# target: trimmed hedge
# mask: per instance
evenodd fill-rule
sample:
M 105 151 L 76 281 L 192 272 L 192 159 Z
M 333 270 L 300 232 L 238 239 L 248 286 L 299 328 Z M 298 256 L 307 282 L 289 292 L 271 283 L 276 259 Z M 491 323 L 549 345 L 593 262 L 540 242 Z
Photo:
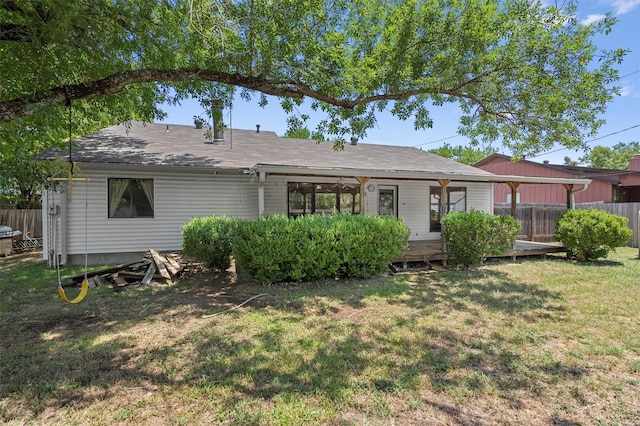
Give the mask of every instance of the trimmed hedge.
M 446 241 L 448 263 L 452 266 L 462 265 L 466 269 L 471 265 L 480 263 L 485 260 L 487 254 L 501 254 L 510 249 L 515 241 L 520 227 L 519 221 L 510 216 L 493 215 L 472 209 L 467 212 L 450 212 L 441 219 L 442 231 L 442 237 Z
M 313 281 L 341 276 L 367 278 L 385 270 L 389 262 L 400 255 L 408 243 L 409 229 L 402 221 L 394 217 L 354 215 L 337 213 L 332 215 L 312 215 L 290 218 L 280 215 L 266 217 L 253 222 L 245 222 L 239 227 L 234 249 L 234 253 L 238 266 L 251 277 L 264 283 L 295 281 Z
M 182 246 L 184 255 L 202 263 L 212 269 L 225 270 L 231 266 L 232 245 L 237 228 L 240 220 L 224 216 L 213 216 L 209 217 L 195 217 L 183 225 L 181 229 L 183 236 L 183 241 Z
M 563 244 L 567 250 L 567 256 L 582 260 L 590 260 L 602 257 L 607 257 L 608 253 L 616 248 L 627 244 L 632 235 L 632 230 L 627 227 L 628 219 L 603 211 L 590 209 L 588 210 L 568 210 L 557 220 L 555 238 Z

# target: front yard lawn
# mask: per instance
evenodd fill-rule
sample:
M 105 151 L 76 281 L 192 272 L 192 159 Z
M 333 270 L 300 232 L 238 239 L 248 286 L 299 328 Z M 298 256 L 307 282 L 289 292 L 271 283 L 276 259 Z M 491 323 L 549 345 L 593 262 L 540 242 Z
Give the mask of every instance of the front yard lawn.
M 633 425 L 640 419 L 640 262 L 637 249 L 622 248 L 605 260 L 577 264 L 561 256 L 514 262 L 493 262 L 465 271 L 389 276 L 374 279 L 265 287 L 224 274 L 208 273 L 185 277 L 177 283 L 114 292 L 106 286 L 91 290 L 85 301 L 77 305 L 63 304 L 57 297 L 55 271 L 47 269 L 34 253 L 0 258 L 0 424 L 74 424 L 416 424 L 478 425 L 505 424 L 604 424 Z M 77 268 L 63 272 L 69 276 L 82 271 Z M 239 308 L 232 308 L 260 294 Z

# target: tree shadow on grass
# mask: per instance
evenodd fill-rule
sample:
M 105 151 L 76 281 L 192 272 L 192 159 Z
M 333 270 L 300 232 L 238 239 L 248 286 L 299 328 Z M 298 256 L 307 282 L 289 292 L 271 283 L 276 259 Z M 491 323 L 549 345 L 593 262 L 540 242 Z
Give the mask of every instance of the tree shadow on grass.
M 176 285 L 142 291 L 128 290 L 119 295 L 98 291 L 80 306 L 67 306 L 3 325 L 0 369 L 3 385 L 0 395 L 29 401 L 35 418 L 46 409 L 87 408 L 99 401 L 115 398 L 124 388 L 143 387 L 151 390 L 180 388 L 227 389 L 229 394 L 214 404 L 231 419 L 239 406 L 248 400 L 273 402 L 278 398 L 323 399 L 342 407 L 350 405 L 355 393 L 385 395 L 418 392 L 427 382 L 434 391 L 457 398 L 497 392 L 514 407 L 521 403 L 512 391 L 537 391 L 538 383 L 571 381 L 588 374 L 583 368 L 556 360 L 531 358 L 517 349 L 528 337 L 488 330 L 471 335 L 467 329 L 483 322 L 482 311 L 505 318 L 516 316 L 532 323 L 551 317 L 562 319 L 565 310 L 561 295 L 527 282 L 514 282 L 505 274 L 493 271 L 475 271 L 471 273 L 444 273 L 403 282 L 387 277 L 362 281 L 322 283 L 314 286 L 260 287 L 247 283 L 237 286 L 230 275 L 207 275 Z M 145 330 L 161 329 L 154 347 L 140 346 L 131 330 L 137 327 Z M 465 316 L 460 330 L 455 323 L 422 321 L 427 315 L 446 316 L 453 312 Z M 237 309 L 232 309 L 258 292 L 269 293 Z M 380 306 L 389 306 L 386 318 L 371 307 L 373 299 Z M 201 315 L 220 312 L 219 316 L 204 321 Z M 544 338 L 534 336 L 529 344 L 544 343 Z M 467 413 L 454 420 L 462 424 Z M 12 420 L 1 412 L 0 419 Z
M 261 308 L 279 310 L 288 314 L 299 327 L 304 327 L 309 339 L 322 344 L 301 357 L 288 355 L 305 347 L 304 341 L 292 342 L 286 337 L 292 333 L 279 327 L 239 342 L 212 335 L 202 340 L 198 348 L 202 362 L 192 365 L 193 374 L 210 383 L 225 383 L 241 393 L 239 398 L 268 399 L 280 394 L 313 395 L 320 389 L 331 398 L 353 389 L 354 380 L 362 390 L 387 392 L 412 392 L 427 380 L 436 390 L 458 397 L 475 396 L 496 392 L 516 406 L 521 403 L 511 391 L 531 391 L 538 397 L 544 384 L 575 380 L 589 373 L 584 368 L 547 356 L 530 356 L 518 350 L 524 343 L 534 347 L 545 343 L 545 337 L 505 333 L 492 330 L 470 334 L 468 330 L 456 330 L 456 324 L 427 326 L 420 319 L 435 312 L 453 310 L 466 313 L 472 327 L 475 315 L 482 322 L 482 309 L 503 317 L 516 316 L 528 324 L 547 319 L 562 320 L 566 312 L 561 294 L 541 288 L 535 284 L 514 282 L 505 274 L 492 271 L 475 271 L 472 277 L 464 274 L 443 274 L 409 283 L 394 283 L 390 286 L 378 283 L 354 282 L 351 293 L 345 296 L 342 288 L 319 291 L 316 295 L 338 304 L 338 308 L 331 306 L 318 317 L 319 324 L 312 324 L 307 315 L 312 296 L 306 289 L 286 289 L 287 300 L 272 296 L 256 302 Z M 347 306 L 351 312 L 367 309 L 367 300 L 372 297 L 403 308 L 392 321 L 384 321 L 364 332 L 362 327 L 369 321 L 339 314 Z M 215 351 L 223 353 L 213 358 L 224 358 L 224 367 L 207 355 Z M 251 378 L 250 384 L 244 383 L 246 373 Z M 327 316 L 337 320 L 326 324 Z
M 515 282 L 505 273 L 488 270 L 473 270 L 458 272 L 447 272 L 425 275 L 399 277 L 398 294 L 386 294 L 387 302 L 391 304 L 402 304 L 427 310 L 433 307 L 467 311 L 482 310 L 516 316 L 530 320 L 545 318 L 554 318 L 561 319 L 566 313 L 566 307 L 561 293 L 545 289 L 536 284 L 524 282 Z

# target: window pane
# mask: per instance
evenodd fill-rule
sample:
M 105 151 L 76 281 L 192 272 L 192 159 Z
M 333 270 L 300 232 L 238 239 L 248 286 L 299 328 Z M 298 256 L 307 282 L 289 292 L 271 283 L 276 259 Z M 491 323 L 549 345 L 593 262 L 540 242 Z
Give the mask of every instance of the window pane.
M 396 196 L 395 198 L 396 190 L 393 188 L 379 188 L 379 209 L 378 213 L 381 215 L 392 215 L 397 216 L 396 207 Z
M 108 181 L 108 197 L 109 201 L 108 212 L 108 217 L 115 218 L 150 217 L 154 217 L 154 187 L 152 179 L 110 179 Z
M 448 212 L 455 211 L 462 211 L 460 212 L 466 211 L 466 188 L 450 188 L 448 191 Z
M 149 197 L 153 197 L 153 186 L 152 183 L 147 191 L 151 190 L 151 194 L 146 193 L 144 188 L 145 182 L 153 182 L 150 180 L 132 179 L 129 186 L 131 191 L 132 207 L 132 217 L 154 217 L 153 207 L 150 202 Z
M 312 208 L 313 185 L 309 183 L 288 183 L 289 207 L 289 216 L 297 216 L 312 213 L 311 206 Z
M 440 203 L 441 187 L 430 187 L 430 232 L 438 232 L 441 230 L 440 225 Z
M 359 185 L 342 185 L 339 187 L 340 195 L 340 201 L 339 210 L 342 212 L 355 214 L 356 213 L 360 213 L 360 189 Z
M 430 187 L 430 232 L 441 232 L 441 227 L 440 222 L 441 218 L 440 209 L 440 201 L 441 187 Z M 447 205 L 446 212 L 457 211 L 466 211 L 466 188 L 462 187 L 451 187 L 447 189 Z
M 290 182 L 288 185 L 288 214 L 293 217 L 306 214 L 330 214 L 335 211 L 339 211 L 356 213 L 360 213 L 360 202 L 359 185 L 351 185 L 332 183 L 304 183 Z
M 315 214 L 330 214 L 338 209 L 338 196 L 336 185 L 330 184 L 315 184 Z

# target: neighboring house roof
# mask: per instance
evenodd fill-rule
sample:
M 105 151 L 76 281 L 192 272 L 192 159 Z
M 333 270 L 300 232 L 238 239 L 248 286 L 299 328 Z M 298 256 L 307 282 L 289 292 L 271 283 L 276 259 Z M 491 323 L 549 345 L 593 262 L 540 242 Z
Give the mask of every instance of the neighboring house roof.
M 517 165 L 519 163 L 528 164 L 541 169 L 553 170 L 564 174 L 568 177 L 584 178 L 602 181 L 614 185 L 621 185 L 620 179 L 621 175 L 638 174 L 638 171 L 586 167 L 533 162 L 525 159 L 523 159 L 511 164 Z M 490 164 L 494 164 L 508 162 L 512 163 L 512 158 L 503 154 L 495 153 L 473 165 L 477 167 L 481 168 Z
M 116 125 L 76 139 L 72 157 L 73 161 L 81 163 L 191 167 L 199 167 L 243 171 L 265 171 L 271 173 L 287 173 L 329 175 L 359 175 L 375 177 L 414 178 L 418 179 L 449 178 L 460 181 L 495 182 L 514 181 L 532 183 L 588 183 L 588 180 L 577 181 L 553 178 L 534 178 L 518 176 L 498 176 L 478 168 L 453 161 L 416 148 L 360 143 L 353 145 L 347 142 L 343 151 L 334 151 L 332 142 L 318 143 L 313 140 L 284 138 L 277 136 L 274 132 L 227 129 L 224 133 L 224 144 L 217 145 L 206 142 L 204 129 L 197 129 L 193 126 L 132 122 L 130 126 Z M 68 158 L 64 149 L 45 153 L 44 160 L 59 157 Z

